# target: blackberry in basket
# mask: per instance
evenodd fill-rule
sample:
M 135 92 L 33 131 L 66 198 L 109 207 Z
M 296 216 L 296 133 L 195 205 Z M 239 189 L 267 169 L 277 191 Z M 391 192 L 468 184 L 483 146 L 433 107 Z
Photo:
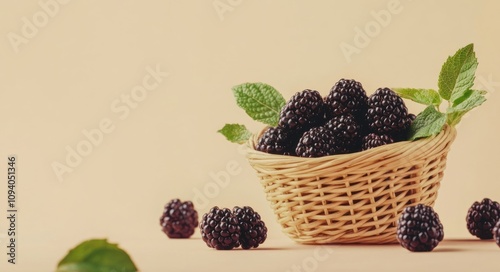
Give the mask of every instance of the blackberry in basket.
M 278 126 L 289 130 L 299 134 L 313 127 L 321 125 L 325 122 L 325 111 L 323 99 L 318 91 L 306 89 L 304 91 L 296 93 L 281 110 L 279 118 Z
M 381 135 L 384 134 L 391 136 L 396 136 L 401 133 L 405 133 L 411 124 L 411 120 L 408 116 L 408 110 L 402 98 L 389 88 L 379 88 L 368 98 L 368 110 L 366 116 L 367 121 L 370 131 Z
M 348 152 L 347 148 L 344 147 L 343 142 L 336 139 L 332 131 L 325 127 L 315 127 L 304 133 L 300 139 L 296 149 L 297 156 L 304 157 L 321 157 L 336 154 L 342 154 Z
M 387 135 L 379 135 L 375 133 L 371 133 L 362 138 L 362 150 L 366 150 L 380 146 L 392 143 L 395 142 L 393 138 Z
M 283 128 L 277 127 L 269 127 L 264 133 L 259 140 L 255 148 L 260 151 L 273 154 L 286 155 L 295 155 L 295 148 L 299 139 L 300 134 L 295 133 Z
M 340 79 L 331 89 L 329 93 L 325 98 L 325 103 L 327 106 L 327 115 L 329 118 L 346 114 L 351 114 L 357 118 L 362 119 L 367 109 L 367 97 L 366 92 L 363 88 L 361 83 L 351 79 Z
M 325 124 L 325 127 L 333 132 L 335 140 L 340 146 L 335 149 L 339 150 L 344 149 L 349 152 L 358 152 L 361 148 L 361 143 L 362 129 L 358 122 L 352 114 L 346 114 L 334 117 Z

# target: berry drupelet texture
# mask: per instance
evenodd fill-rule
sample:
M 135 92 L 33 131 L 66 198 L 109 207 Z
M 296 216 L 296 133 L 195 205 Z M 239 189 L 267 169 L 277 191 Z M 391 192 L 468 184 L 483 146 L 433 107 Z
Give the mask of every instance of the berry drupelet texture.
M 492 234 L 493 232 L 493 238 L 495 239 L 495 243 L 500 247 L 500 220 L 498 220 L 494 228 L 493 229 Z
M 404 209 L 397 222 L 397 238 L 401 246 L 413 252 L 432 251 L 444 237 L 443 227 L 436 212 L 429 206 L 419 204 L 415 206 L 409 206 Z
M 323 99 L 318 91 L 306 89 L 306 90 L 296 93 L 281 110 L 279 118 L 278 126 L 300 134 L 300 133 L 304 132 L 313 127 L 321 125 L 325 122 L 325 109 Z
M 371 132 L 379 134 L 385 134 L 396 138 L 400 133 L 406 133 L 408 128 L 411 124 L 411 120 L 408 116 L 408 110 L 402 98 L 393 91 L 388 88 L 379 88 L 368 98 L 368 110 L 366 114 L 366 119 Z
M 198 224 L 198 214 L 194 207 L 192 202 L 190 201 L 183 202 L 178 199 L 173 199 L 165 205 L 163 213 L 160 219 L 160 224 L 162 227 L 162 231 L 170 238 L 189 238 L 193 233 Z
M 259 140 L 256 146 L 256 150 L 272 154 L 287 155 L 294 155 L 296 146 L 300 135 L 296 133 L 290 132 L 286 129 L 278 127 L 269 127 L 264 133 Z
M 387 135 L 380 135 L 373 133 L 371 133 L 362 138 L 362 150 L 366 150 L 380 146 L 392 143 L 394 142 L 394 139 Z
M 325 103 L 327 107 L 327 115 L 329 118 L 346 114 L 351 114 L 357 118 L 363 118 L 367 107 L 367 97 L 366 92 L 363 88 L 361 83 L 351 79 L 341 79 L 333 85 L 329 93 L 325 98 Z
M 361 139 L 362 131 L 361 127 L 356 119 L 353 115 L 349 114 L 344 115 L 336 116 L 329 120 L 324 126 L 331 131 L 332 131 L 335 141 L 338 146 L 333 146 L 333 150 L 346 150 L 350 153 L 359 151 L 361 148 Z
M 331 155 L 336 154 L 341 154 L 346 153 L 349 151 L 343 147 L 341 143 L 336 140 L 334 136 L 332 131 L 325 127 L 322 126 L 313 128 L 303 134 L 303 135 L 300 139 L 296 149 L 297 156 L 304 157 L 319 157 Z
M 242 207 L 233 207 L 233 213 L 238 220 L 241 232 L 240 237 L 240 243 L 243 249 L 257 248 L 261 244 L 266 240 L 267 236 L 267 229 L 264 222 L 261 219 L 260 215 L 248 206 Z
M 220 250 L 228 250 L 239 247 L 240 232 L 239 221 L 228 208 L 219 209 L 217 206 L 212 208 L 209 212 L 203 215 L 200 225 L 200 229 L 203 241 L 208 245 L 206 246 Z
M 467 228 L 471 234 L 481 239 L 492 239 L 493 237 L 492 229 L 500 218 L 500 205 L 499 203 L 488 198 L 484 198 L 481 202 L 474 202 L 469 209 L 466 218 L 467 224 Z

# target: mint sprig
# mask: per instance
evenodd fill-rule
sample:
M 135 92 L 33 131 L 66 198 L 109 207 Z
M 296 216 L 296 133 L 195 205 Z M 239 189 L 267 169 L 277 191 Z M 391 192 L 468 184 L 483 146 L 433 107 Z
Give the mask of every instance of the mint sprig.
M 123 250 L 119 248 L 117 244 L 111 244 L 105 239 L 92 239 L 81 243 L 71 250 L 69 252 L 58 264 L 56 272 L 110 272 L 114 271 L 129 272 L 136 272 L 138 270 L 128 254 Z
M 278 124 L 280 111 L 286 102 L 283 96 L 273 87 L 264 83 L 245 83 L 236 86 L 232 89 L 238 106 L 245 110 L 246 113 L 254 120 L 270 126 L 275 126 Z M 244 125 L 238 124 L 227 124 L 221 129 L 217 131 L 225 136 L 228 141 L 235 143 L 243 143 L 251 137 L 252 133 L 248 131 Z
M 252 134 L 244 125 L 238 124 L 226 124 L 222 129 L 218 130 L 218 132 L 225 136 L 228 141 L 235 143 L 241 144 L 247 141 L 252 135 Z
M 268 84 L 260 83 L 245 83 L 234 87 L 233 88 L 233 92 L 237 103 L 251 118 L 255 120 L 271 126 L 276 126 L 278 122 L 280 110 L 284 106 L 286 102 L 282 95 L 274 88 Z
M 443 128 L 447 124 L 451 126 L 456 126 L 465 114 L 486 101 L 485 95 L 485 91 L 471 89 L 474 84 L 475 74 L 478 64 L 472 43 L 458 50 L 453 56 L 448 57 L 441 69 L 438 80 L 438 90 L 427 89 L 397 88 L 394 89 L 400 96 L 428 106 L 426 109 L 419 114 L 412 124 L 411 131 L 410 140 L 414 140 L 427 137 L 438 134 Z M 442 100 L 448 101 L 448 107 L 445 112 L 441 112 L 440 108 Z

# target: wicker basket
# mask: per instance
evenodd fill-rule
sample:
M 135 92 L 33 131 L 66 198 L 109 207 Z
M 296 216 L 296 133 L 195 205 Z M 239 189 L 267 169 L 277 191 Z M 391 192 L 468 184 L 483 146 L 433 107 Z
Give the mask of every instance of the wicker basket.
M 396 242 L 396 222 L 398 216 L 406 206 L 418 203 L 429 205 L 434 204 L 446 164 L 447 154 L 456 135 L 455 129 L 447 126 L 436 136 L 411 142 L 407 141 L 387 145 L 356 153 L 315 158 L 305 158 L 267 154 L 253 149 L 260 135 L 255 135 L 249 142 L 247 157 L 250 164 L 256 171 L 273 210 L 284 233 L 297 242 L 306 244 L 349 243 L 383 244 Z

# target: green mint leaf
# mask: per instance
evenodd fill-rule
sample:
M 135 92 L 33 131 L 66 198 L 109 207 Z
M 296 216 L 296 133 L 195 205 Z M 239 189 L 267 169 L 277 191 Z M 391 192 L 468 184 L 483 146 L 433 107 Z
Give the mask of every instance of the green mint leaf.
M 218 132 L 225 136 L 228 141 L 235 143 L 241 144 L 246 142 L 252 135 L 252 134 L 244 125 L 238 124 L 226 124 L 222 129 L 218 130 Z
M 468 112 L 474 108 L 479 106 L 486 101 L 483 91 L 473 90 L 468 90 L 463 96 L 456 100 L 452 107 L 448 108 L 447 112 L 448 116 L 448 121 L 447 119 L 448 124 L 454 126 L 460 122 L 462 117 Z
M 106 239 L 94 239 L 85 241 L 73 248 L 69 252 L 59 263 L 56 272 L 110 272 L 114 271 L 133 272 L 138 271 L 138 270 L 128 254 L 117 246 L 117 244 L 108 243 Z
M 250 117 L 255 120 L 271 126 L 276 126 L 278 122 L 281 109 L 285 104 L 286 102 L 282 95 L 277 90 L 271 86 L 263 83 L 246 83 L 236 86 L 232 89 L 238 105 L 245 110 Z
M 434 90 L 430 89 L 425 89 L 403 88 L 394 88 L 393 90 L 397 93 L 403 98 L 409 99 L 415 102 L 426 105 L 430 105 L 439 106 L 441 103 L 441 98 L 438 92 Z
M 439 93 L 441 97 L 452 102 L 463 95 L 463 93 L 472 87 L 475 79 L 475 73 L 478 63 L 473 48 L 473 44 L 470 44 L 458 50 L 453 56 L 449 57 L 443 65 L 440 73 L 438 81 Z
M 446 122 L 446 114 L 440 112 L 436 110 L 435 106 L 429 105 L 425 110 L 420 113 L 412 123 L 411 128 L 411 133 L 410 140 L 414 140 L 427 137 L 438 134 L 442 129 Z

